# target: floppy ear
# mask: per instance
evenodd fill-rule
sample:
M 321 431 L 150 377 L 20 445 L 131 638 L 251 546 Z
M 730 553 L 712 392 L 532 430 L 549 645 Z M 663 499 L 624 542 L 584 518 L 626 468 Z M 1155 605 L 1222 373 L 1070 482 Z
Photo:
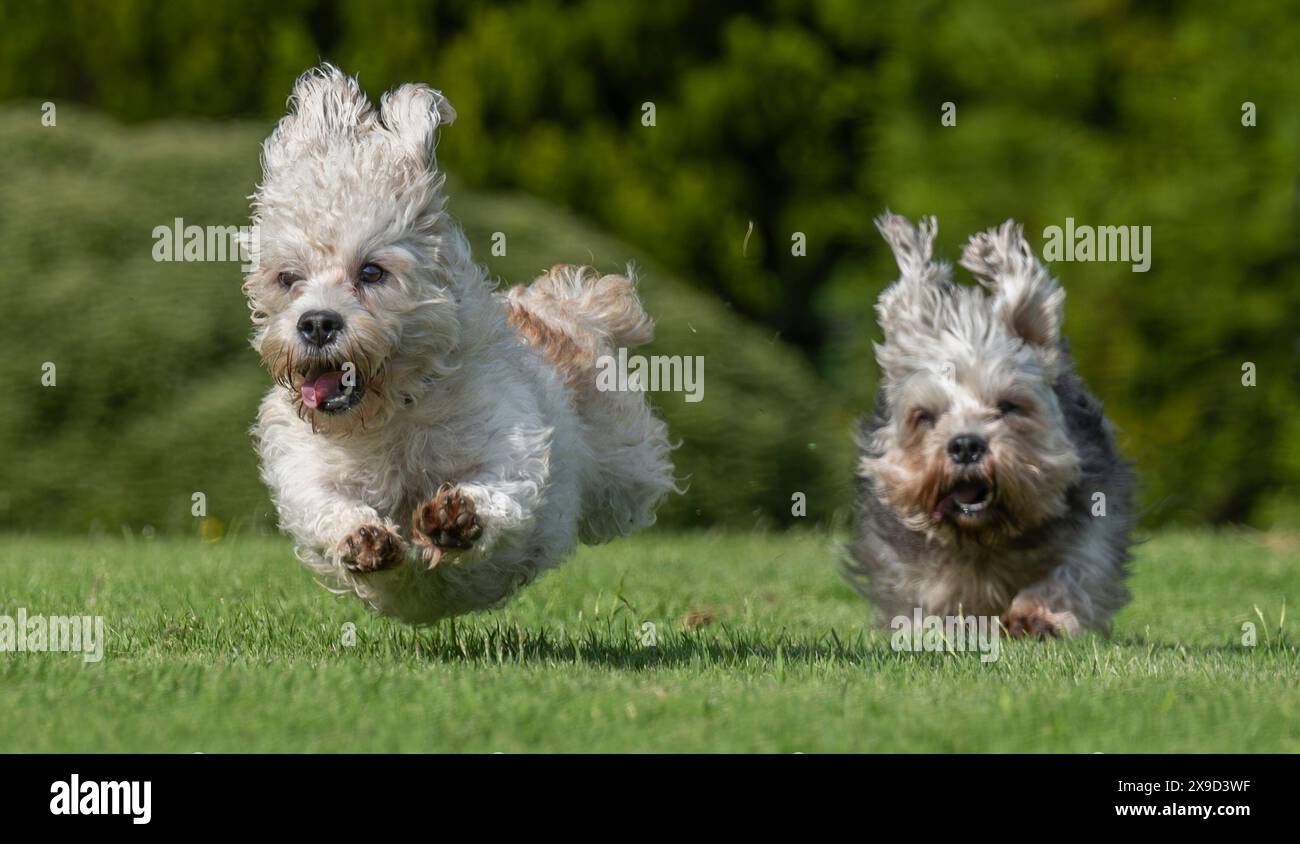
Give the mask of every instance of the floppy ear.
M 898 280 L 881 294 L 876 307 L 879 320 L 887 339 L 903 333 L 912 333 L 919 329 L 934 329 L 943 308 L 943 302 L 952 292 L 952 272 L 949 263 L 933 260 L 933 246 L 937 231 L 937 222 L 934 217 L 923 218 L 915 227 L 907 219 L 886 210 L 874 223 L 890 247 L 901 272 Z
M 304 148 L 327 145 L 332 138 L 353 136 L 372 127 L 375 120 L 374 108 L 356 80 L 330 64 L 323 64 L 302 74 L 296 81 L 288 101 L 288 111 L 264 145 L 264 163 L 273 168 L 286 159 L 298 155 Z
M 1023 226 L 1007 219 L 1000 227 L 973 235 L 964 249 L 961 265 L 972 272 L 992 294 L 990 305 L 993 315 L 1038 352 L 1049 371 L 1054 373 L 1059 359 L 1060 330 L 1063 316 L 1065 293 L 1039 260 L 1024 237 Z
M 434 155 L 439 127 L 453 123 L 457 115 L 455 110 L 441 92 L 422 84 L 405 84 L 381 97 L 380 121 L 394 139 L 397 145 L 432 169 L 436 164 Z

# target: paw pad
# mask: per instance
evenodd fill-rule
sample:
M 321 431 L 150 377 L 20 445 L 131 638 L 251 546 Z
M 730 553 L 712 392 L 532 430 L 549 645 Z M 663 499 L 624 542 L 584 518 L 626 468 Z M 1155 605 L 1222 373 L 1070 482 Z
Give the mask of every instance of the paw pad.
M 482 526 L 471 500 L 452 484 L 443 484 L 434 496 L 417 507 L 413 515 L 413 531 L 416 541 L 422 546 L 427 561 L 432 565 L 438 563 L 445 551 L 468 548 L 482 535 Z
M 1046 611 L 1032 609 L 1009 611 L 1002 615 L 1000 620 L 1008 635 L 1012 638 L 1020 638 L 1033 637 L 1041 639 L 1055 638 L 1061 635 L 1064 631 L 1062 627 L 1054 622 Z
M 368 573 L 394 567 L 401 564 L 403 557 L 403 541 L 394 533 L 383 526 L 365 525 L 348 535 L 342 542 L 339 549 L 342 563 L 350 571 L 356 573 Z

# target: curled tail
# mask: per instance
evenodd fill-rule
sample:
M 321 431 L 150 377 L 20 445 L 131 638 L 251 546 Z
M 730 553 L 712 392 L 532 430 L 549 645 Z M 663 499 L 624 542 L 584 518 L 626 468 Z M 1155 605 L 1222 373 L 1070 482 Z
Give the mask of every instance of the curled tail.
M 597 386 L 597 362 L 604 356 L 616 357 L 620 348 L 631 349 L 652 340 L 654 323 L 640 303 L 630 267 L 627 276 L 601 275 L 593 268 L 558 264 L 527 287 L 518 286 L 508 290 L 509 321 L 557 370 L 570 390 L 592 454 L 592 464 L 584 474 L 582 537 L 586 542 L 598 542 L 633 532 L 654 522 L 656 508 L 675 487 L 666 425 L 654 414 L 643 393 L 635 391 L 600 391 Z
M 508 292 L 510 322 L 552 363 L 571 387 L 591 386 L 596 360 L 601 354 L 615 354 L 618 348 L 631 348 L 648 343 L 653 337 L 653 322 L 640 303 L 630 268 L 627 276 L 601 275 L 593 268 L 570 265 L 557 265 L 528 286 L 516 286 Z

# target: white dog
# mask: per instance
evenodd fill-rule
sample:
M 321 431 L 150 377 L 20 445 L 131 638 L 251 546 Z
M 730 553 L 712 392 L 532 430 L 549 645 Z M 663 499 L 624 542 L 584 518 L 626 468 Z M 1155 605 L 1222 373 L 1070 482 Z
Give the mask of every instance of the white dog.
M 594 544 L 653 524 L 657 506 L 674 487 L 666 428 L 638 392 L 600 392 L 595 387 L 596 357 L 649 341 L 653 329 L 629 279 L 559 266 L 529 286 L 500 294 L 473 259 L 464 234 L 445 211 L 445 196 L 434 154 L 437 129 L 455 118 L 445 97 L 425 85 L 405 85 L 384 96 L 376 110 L 354 80 L 327 64 L 297 80 L 288 113 L 263 145 L 263 180 L 252 199 L 260 252 L 244 286 L 256 328 L 253 342 L 277 383 L 262 401 L 254 435 L 282 529 L 293 536 L 304 563 L 380 611 L 418 624 L 499 604 L 583 541 Z

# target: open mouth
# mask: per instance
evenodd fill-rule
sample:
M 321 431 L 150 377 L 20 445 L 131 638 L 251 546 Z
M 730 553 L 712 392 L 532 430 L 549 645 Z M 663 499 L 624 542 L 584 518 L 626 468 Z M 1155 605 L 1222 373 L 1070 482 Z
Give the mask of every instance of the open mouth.
M 346 372 L 339 370 L 321 370 L 308 373 L 299 389 L 303 404 L 310 409 L 328 414 L 340 413 L 350 409 L 360 402 L 364 395 L 364 386 L 360 383 L 356 371 Z
M 989 508 L 994 499 L 994 488 L 989 482 L 979 479 L 965 479 L 954 484 L 940 499 L 936 507 L 936 517 L 940 519 L 948 516 L 970 518 L 977 518 Z

